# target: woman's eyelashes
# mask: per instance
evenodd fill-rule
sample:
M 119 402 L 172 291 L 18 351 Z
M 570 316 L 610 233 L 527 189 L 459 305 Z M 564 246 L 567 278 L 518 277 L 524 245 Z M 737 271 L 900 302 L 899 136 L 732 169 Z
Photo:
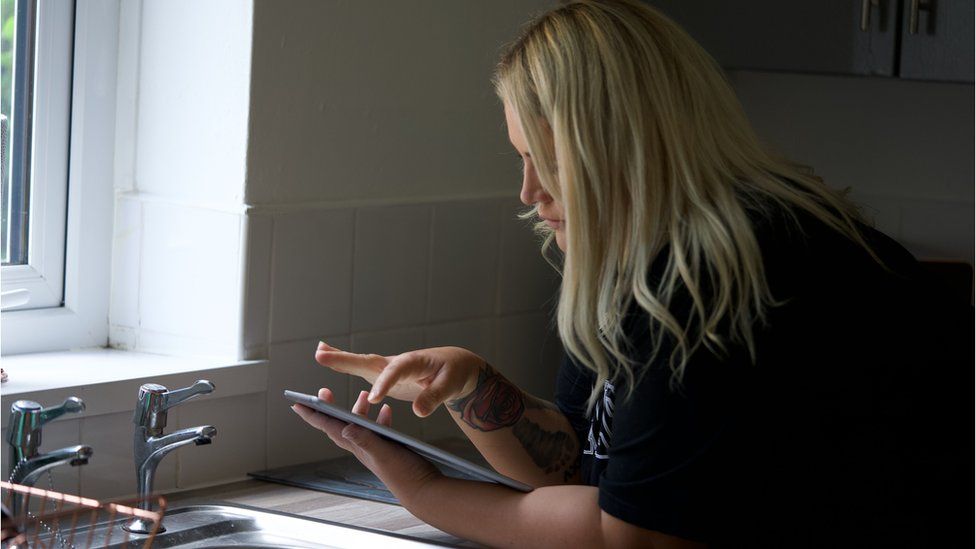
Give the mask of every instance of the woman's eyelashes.
M 526 167 L 526 157 L 515 151 L 517 158 L 519 174 L 521 175 L 524 174 Z

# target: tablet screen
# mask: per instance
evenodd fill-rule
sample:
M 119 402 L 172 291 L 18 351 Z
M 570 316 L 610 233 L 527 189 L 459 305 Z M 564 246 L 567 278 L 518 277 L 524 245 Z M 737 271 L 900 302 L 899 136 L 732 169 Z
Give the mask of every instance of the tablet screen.
M 441 464 L 483 481 L 501 484 L 523 492 L 532 491 L 532 487 L 498 473 L 492 470 L 470 462 L 450 453 L 388 427 L 377 423 L 369 419 L 325 402 L 314 396 L 293 391 L 284 390 L 285 399 L 307 406 L 325 414 L 345 422 L 362 426 L 386 438 L 402 444 L 422 456 L 430 460 Z

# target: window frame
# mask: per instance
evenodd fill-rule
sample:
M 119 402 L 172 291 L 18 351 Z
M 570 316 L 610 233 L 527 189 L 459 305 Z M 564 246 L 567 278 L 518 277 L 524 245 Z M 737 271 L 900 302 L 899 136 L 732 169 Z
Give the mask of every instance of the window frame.
M 26 227 L 28 255 L 26 264 L 3 266 L 2 290 L 27 289 L 30 293 L 30 301 L 21 307 L 33 309 L 60 306 L 63 300 L 65 239 L 68 175 L 73 28 L 74 2 L 51 2 L 32 0 L 36 21 L 36 33 L 33 48 L 36 61 L 28 74 L 32 74 L 33 86 L 27 106 L 31 112 L 32 126 L 26 134 L 20 126 L 22 120 L 14 120 L 16 136 L 12 135 L 11 144 L 28 139 L 31 145 L 26 153 L 30 216 Z M 23 166 L 12 175 L 24 170 Z
M 114 215 L 113 170 L 115 151 L 116 101 L 120 2 L 116 0 L 87 0 L 83 2 L 53 2 L 49 4 L 74 5 L 73 59 L 68 64 L 70 72 L 70 128 L 65 146 L 65 181 L 67 211 L 65 229 L 61 231 L 65 243 L 61 252 L 64 263 L 63 294 L 60 306 L 0 312 L 0 354 L 7 355 L 107 345 L 112 230 Z M 3 270 L 3 288 L 8 290 L 8 272 Z M 38 10 L 39 24 L 41 15 L 40 6 L 49 3 L 41 1 Z M 45 201 L 57 202 L 48 196 Z M 35 101 L 35 113 L 40 110 Z

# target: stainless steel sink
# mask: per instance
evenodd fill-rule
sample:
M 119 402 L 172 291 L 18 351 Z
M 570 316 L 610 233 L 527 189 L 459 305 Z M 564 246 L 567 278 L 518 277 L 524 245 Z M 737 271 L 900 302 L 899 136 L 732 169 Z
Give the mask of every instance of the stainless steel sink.
M 167 511 L 163 522 L 166 530 L 155 537 L 151 547 L 190 549 L 232 547 L 236 549 L 257 548 L 352 548 L 361 549 L 365 547 L 406 548 L 445 547 L 439 544 L 395 534 L 242 506 L 225 504 L 185 506 Z M 130 533 L 128 542 L 123 542 L 124 534 L 117 521 L 112 524 L 99 524 L 94 526 L 94 531 L 80 530 L 75 532 L 75 539 L 91 540 L 90 547 L 141 547 L 146 536 Z

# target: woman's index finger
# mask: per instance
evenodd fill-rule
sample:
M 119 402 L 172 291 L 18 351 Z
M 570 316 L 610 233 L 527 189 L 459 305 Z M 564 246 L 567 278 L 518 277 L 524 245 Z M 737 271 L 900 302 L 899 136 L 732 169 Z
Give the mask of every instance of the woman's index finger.
M 388 364 L 388 359 L 382 356 L 373 354 L 360 354 L 341 351 L 333 351 L 320 349 L 315 352 L 315 361 L 322 365 L 342 372 L 353 373 L 361 372 L 365 370 L 373 372 L 381 371 Z
M 404 353 L 395 357 L 387 363 L 374 382 L 368 397 L 368 401 L 375 404 L 381 401 L 391 389 L 395 385 L 400 382 L 410 380 L 416 380 L 427 375 L 426 371 L 426 365 L 422 360 L 418 360 L 416 353 Z

